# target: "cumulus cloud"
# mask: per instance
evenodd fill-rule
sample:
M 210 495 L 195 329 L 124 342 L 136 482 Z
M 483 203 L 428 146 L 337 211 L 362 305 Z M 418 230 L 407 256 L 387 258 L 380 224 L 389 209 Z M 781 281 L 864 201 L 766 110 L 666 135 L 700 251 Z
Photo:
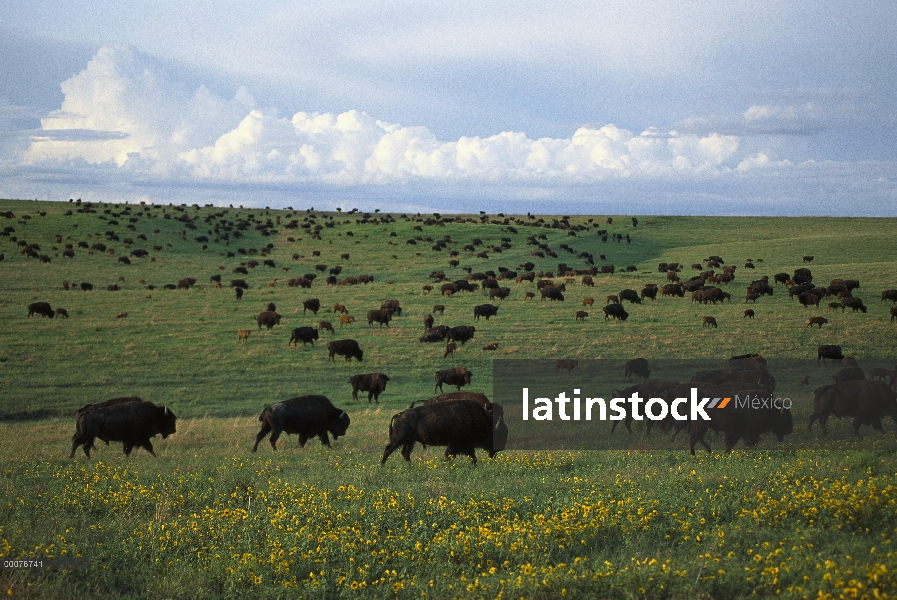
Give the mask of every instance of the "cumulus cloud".
M 218 97 L 202 86 L 192 91 L 171 80 L 162 66 L 130 46 L 103 47 L 83 70 L 62 84 L 64 99 L 59 109 L 41 119 L 41 130 L 35 133 L 22 161 L 34 165 L 45 161 L 80 160 L 95 164 L 106 163 L 152 173 L 175 173 L 197 181 L 290 183 L 311 182 L 334 185 L 390 184 L 414 180 L 494 182 L 589 182 L 615 177 L 702 175 L 736 167 L 739 142 L 735 136 L 682 134 L 649 130 L 639 135 L 610 124 L 598 127 L 581 127 L 568 138 L 531 139 L 523 132 L 507 131 L 484 137 L 468 136 L 455 140 L 440 140 L 425 127 L 385 122 L 363 112 L 321 113 L 297 112 L 289 119 L 258 108 L 250 94 L 242 88 L 230 100 Z

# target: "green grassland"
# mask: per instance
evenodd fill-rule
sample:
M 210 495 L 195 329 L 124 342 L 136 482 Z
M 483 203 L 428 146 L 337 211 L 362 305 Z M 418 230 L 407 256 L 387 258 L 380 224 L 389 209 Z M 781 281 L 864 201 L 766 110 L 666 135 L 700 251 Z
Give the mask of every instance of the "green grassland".
M 0 583 L 14 595 L 41 597 L 133 596 L 398 597 L 704 597 L 883 597 L 897 593 L 897 463 L 892 452 L 850 441 L 848 422 L 830 421 L 831 451 L 777 451 L 767 436 L 758 449 L 691 456 L 681 449 L 659 452 L 506 452 L 473 466 L 465 458 L 444 463 L 439 449 L 416 449 L 408 465 L 396 453 L 384 467 L 379 462 L 390 417 L 410 403 L 433 395 L 433 373 L 459 365 L 473 371 L 472 389 L 492 395 L 492 361 L 497 358 L 721 358 L 753 351 L 771 358 L 815 359 L 818 345 L 839 344 L 863 366 L 894 367 L 896 327 L 879 292 L 897 287 L 897 221 L 890 219 L 643 217 L 635 228 L 628 216 L 540 216 L 372 214 L 162 205 L 92 205 L 0 200 L 0 228 L 14 228 L 0 239 L 0 323 L 0 457 L 3 461 L 0 554 L 10 556 L 84 555 L 92 562 L 87 571 L 42 572 L 0 571 Z M 170 406 L 178 417 L 178 433 L 155 443 L 157 459 L 140 450 L 126 460 L 115 443 L 68 460 L 75 409 L 123 394 Z M 477 272 L 534 262 L 536 271 L 587 268 L 579 253 L 592 253 L 596 265 L 615 264 L 617 273 L 595 276 L 596 287 L 568 286 L 564 303 L 523 299 L 535 284 L 508 282 L 512 294 L 489 321 L 473 319 L 473 306 L 490 301 L 485 290 L 444 297 L 421 289 L 438 268 L 452 280 Z M 606 295 L 665 281 L 657 262 L 696 264 L 711 254 L 738 266 L 730 304 L 696 305 L 687 298 L 662 298 L 629 308 L 628 321 L 605 321 L 600 308 Z M 251 454 L 261 408 L 276 401 L 322 392 L 353 418 L 348 434 L 327 450 L 314 441 L 300 450 L 291 436 L 282 437 L 276 455 L 265 442 Z M 774 295 L 745 305 L 744 288 L 752 280 L 806 266 L 823 285 L 835 277 L 859 280 L 867 314 L 801 307 L 777 284 Z M 424 318 L 437 303 L 446 305 L 436 324 L 476 325 L 476 338 L 443 359 L 444 345 L 419 343 Z M 377 406 L 351 401 L 351 374 L 384 371 L 391 379 Z M 336 334 L 323 333 L 313 347 L 287 347 L 290 329 L 331 320 Z M 364 350 L 364 362 L 328 361 L 327 340 L 355 338 Z M 388 299 L 399 299 L 404 311 L 387 327 L 367 327 L 366 312 Z M 326 285 L 317 265 L 343 266 L 339 278 L 374 275 L 371 285 Z M 70 319 L 27 318 L 27 305 L 40 300 L 67 309 Z M 260 332 L 254 319 L 274 301 L 283 324 Z M 827 383 L 834 367 L 810 367 L 810 388 Z M 287 279 L 318 272 L 311 290 L 286 286 Z M 50 263 L 20 254 L 21 241 L 38 245 Z M 332 307 L 342 302 L 358 321 L 342 327 Z M 573 321 L 585 297 L 596 298 L 585 322 Z M 251 286 L 239 302 L 228 282 L 243 278 Z M 251 225 L 227 242 L 221 234 L 242 219 Z M 534 257 L 531 234 L 558 256 Z M 151 255 L 124 265 L 117 259 L 140 247 Z M 316 316 L 301 309 L 304 299 L 320 298 L 322 309 Z M 94 291 L 63 290 L 63 281 L 94 284 Z M 188 276 L 197 279 L 192 289 L 162 289 Z M 830 319 L 822 329 L 804 327 L 809 315 Z M 78 248 L 81 242 L 106 244 L 114 253 Z M 598 229 L 632 239 L 602 242 Z M 231 270 L 252 260 L 260 263 L 243 276 Z M 702 328 L 703 315 L 716 316 L 719 329 Z M 807 413 L 795 412 L 796 429 L 802 430 Z M 246 342 L 236 340 L 240 327 L 253 331 Z M 431 248 L 448 235 L 447 249 Z M 75 258 L 61 255 L 70 242 Z M 209 280 L 220 273 L 221 289 Z

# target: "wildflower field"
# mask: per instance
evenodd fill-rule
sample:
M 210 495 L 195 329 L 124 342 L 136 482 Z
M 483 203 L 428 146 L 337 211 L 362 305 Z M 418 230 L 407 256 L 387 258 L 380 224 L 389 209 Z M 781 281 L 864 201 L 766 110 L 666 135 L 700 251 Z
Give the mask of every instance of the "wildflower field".
M 570 217 L 585 228 L 570 236 L 566 227 L 517 228 L 517 235 L 496 218 L 459 222 L 315 213 L 319 222 L 336 221 L 315 239 L 311 229 L 287 229 L 288 211 L 231 210 L 282 221 L 277 234 L 248 229 L 240 242 L 198 244 L 195 234 L 157 208 L 95 206 L 98 212 L 65 214 L 74 204 L 0 201 L 15 232 L 0 238 L 0 322 L 0 555 L 7 558 L 85 556 L 88 568 L 53 571 L 0 570 L 0 587 L 13 597 L 216 597 L 529 598 L 584 597 L 633 598 L 884 598 L 897 596 L 897 456 L 876 446 L 881 435 L 865 427 L 865 439 L 853 440 L 848 421 L 829 421 L 829 439 L 813 450 L 784 450 L 768 435 L 753 449 L 696 454 L 677 444 L 666 452 L 501 452 L 494 458 L 442 460 L 442 448 L 415 449 L 408 464 L 397 455 L 380 465 L 391 415 L 432 394 L 434 370 L 465 365 L 475 374 L 470 389 L 492 395 L 492 358 L 709 357 L 755 352 L 774 357 L 813 358 L 818 345 L 837 342 L 859 361 L 894 359 L 895 326 L 877 295 L 895 284 L 894 220 L 808 219 L 814 232 L 796 236 L 794 219 L 641 218 L 636 229 L 624 218 Z M 569 287 L 565 304 L 522 299 L 533 283 L 516 284 L 495 318 L 477 323 L 476 339 L 445 360 L 440 345 L 420 344 L 421 320 L 436 302 L 447 306 L 443 323 L 473 325 L 472 306 L 489 300 L 480 293 L 441 298 L 420 289 L 435 268 L 462 278 L 461 268 L 449 269 L 449 254 L 405 239 L 451 236 L 457 248 L 480 237 L 484 246 L 507 236 L 510 247 L 486 260 L 460 252 L 460 266 L 515 268 L 533 255 L 524 240 L 541 232 L 552 249 L 563 243 L 639 270 L 596 277 L 596 288 Z M 741 319 L 743 286 L 758 277 L 738 271 L 731 304 L 708 307 L 668 298 L 632 308 L 627 322 L 573 321 L 581 300 L 661 281 L 657 261 L 697 262 L 712 253 L 738 263 L 757 258 L 757 276 L 795 269 L 803 254 L 815 254 L 814 276 L 859 278 L 867 314 L 800 307 L 780 290 L 755 304 L 756 320 Z M 137 395 L 177 413 L 177 434 L 154 439 L 156 458 L 139 449 L 126 459 L 117 443 L 68 459 L 77 407 L 122 395 Z M 276 454 L 265 441 L 253 455 L 258 413 L 268 404 L 310 393 L 324 393 L 353 419 L 346 435 L 327 448 L 314 439 L 300 449 L 292 436 L 282 437 Z M 78 252 L 72 261 L 51 255 L 67 241 L 106 239 L 113 213 L 139 212 L 133 231 L 164 247 L 156 261 L 121 266 L 114 258 L 128 254 L 123 242 L 112 243 L 118 254 Z M 277 269 L 252 268 L 243 300 L 208 283 L 210 274 L 229 272 L 250 255 L 225 256 L 236 246 L 264 248 Z M 376 277 L 371 285 L 288 288 L 282 280 L 312 270 L 318 261 Z M 359 319 L 386 298 L 399 298 L 406 310 L 386 329 L 354 323 L 341 332 L 329 307 L 344 302 Z M 350 374 L 384 371 L 392 378 L 378 405 L 351 401 Z M 332 319 L 337 330 L 312 347 L 286 348 L 290 329 Z M 357 339 L 365 351 L 364 363 L 329 362 L 323 344 L 339 336 Z M 25 306 L 39 300 L 68 308 L 70 319 L 27 319 Z M 269 332 L 257 329 L 253 318 L 273 300 L 286 323 Z M 12 237 L 38 243 L 53 259 L 45 264 L 20 254 Z M 600 241 L 598 226 L 631 235 L 631 244 Z M 820 366 L 811 372 L 809 390 L 826 383 L 836 368 Z M 318 297 L 326 309 L 316 316 L 302 313 L 302 298 Z M 222 208 L 167 209 L 167 214 L 207 217 Z M 158 289 L 189 275 L 199 283 L 189 291 Z M 803 327 L 808 315 L 826 314 L 831 322 L 820 330 Z M 96 283 L 94 292 L 63 291 L 61 281 Z M 713 313 L 720 331 L 702 330 L 700 316 Z M 805 433 L 806 414 L 795 414 L 795 436 Z M 237 342 L 236 328 L 253 329 L 249 341 Z M 559 259 L 544 258 L 536 269 L 555 268 Z M 289 211 L 300 222 L 315 212 Z M 888 418 L 885 435 L 893 437 L 897 426 Z M 564 253 L 572 267 L 581 268 L 582 260 Z M 119 291 L 104 290 L 122 277 Z M 479 347 L 496 342 L 493 354 Z

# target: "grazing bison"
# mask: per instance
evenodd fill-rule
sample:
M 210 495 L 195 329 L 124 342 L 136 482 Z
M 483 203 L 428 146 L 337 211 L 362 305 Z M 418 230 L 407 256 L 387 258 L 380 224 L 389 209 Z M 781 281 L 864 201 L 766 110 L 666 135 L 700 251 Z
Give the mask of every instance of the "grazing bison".
M 54 312 L 56 316 L 64 317 L 65 319 L 69 318 L 68 311 L 64 308 L 56 308 Z
M 458 326 L 449 328 L 445 336 L 445 337 L 451 341 L 459 342 L 463 345 L 475 336 L 475 326 Z
M 544 287 L 540 290 L 541 297 L 542 302 L 547 298 L 552 301 L 564 301 L 564 295 L 558 287 L 552 286 Z
M 317 436 L 325 446 L 330 446 L 329 432 L 336 439 L 345 434 L 350 423 L 350 418 L 343 409 L 336 408 L 325 395 L 307 395 L 294 398 L 266 407 L 259 416 L 262 426 L 258 435 L 252 452 L 256 452 L 260 441 L 270 433 L 270 443 L 273 450 L 277 450 L 276 443 L 281 433 L 298 434 L 300 448 L 310 439 Z
M 263 325 L 270 331 L 275 325 L 279 325 L 281 320 L 281 315 L 275 312 L 265 311 L 256 316 L 256 322 L 260 331 Z
M 445 458 L 461 453 L 467 455 L 476 463 L 475 448 L 486 449 L 490 458 L 503 448 L 503 441 L 507 436 L 507 428 L 502 418 L 496 418 L 493 412 L 485 409 L 475 401 L 461 399 L 435 402 L 408 409 L 393 416 L 389 428 L 389 442 L 385 448 L 380 464 L 384 464 L 392 452 L 401 446 L 403 458 L 408 462 L 415 443 L 420 443 L 426 446 L 446 446 Z
M 618 295 L 620 303 L 625 300 L 635 304 L 641 304 L 641 299 L 638 293 L 634 290 L 628 289 L 624 289 Z
M 373 397 L 378 404 L 379 396 L 385 389 L 386 385 L 390 378 L 385 374 L 381 372 L 376 373 L 360 374 L 352 376 L 349 381 L 352 387 L 352 397 L 354 401 L 358 401 L 358 391 L 369 392 L 369 404 Z
M 73 437 L 70 458 L 73 458 L 77 447 L 83 445 L 83 450 L 88 459 L 95 439 L 98 438 L 106 442 L 113 441 L 122 441 L 124 453 L 128 457 L 135 446 L 144 448 L 155 456 L 150 439 L 160 433 L 164 439 L 176 432 L 176 416 L 165 406 L 159 407 L 152 403 L 133 399 L 115 399 L 108 402 L 107 406 L 91 405 L 83 408 L 78 412 L 76 433 Z
M 883 432 L 881 421 L 882 417 L 889 415 L 897 422 L 897 397 L 888 384 L 882 381 L 854 380 L 821 387 L 814 391 L 814 409 L 808 422 L 807 431 L 811 429 L 814 421 L 819 420 L 823 435 L 827 435 L 826 424 L 831 415 L 841 418 L 849 416 L 854 417 L 852 425 L 855 437 L 859 432 L 859 426 L 864 425 L 871 425 L 876 429 Z
M 810 327 L 815 324 L 821 329 L 822 325 L 828 323 L 828 320 L 826 318 L 817 316 L 818 317 L 813 317 L 807 320 L 806 327 Z
M 584 321 L 588 316 L 588 312 L 580 310 L 575 312 L 575 321 Z
M 434 387 L 434 394 L 437 388 L 441 393 L 443 390 L 443 384 L 455 385 L 459 391 L 462 386 L 469 385 L 471 381 L 472 374 L 466 367 L 455 367 L 455 368 L 437 371 L 435 375 L 435 379 L 436 383 Z
M 702 319 L 702 327 L 708 327 L 717 328 L 717 323 L 715 317 L 711 316 L 704 316 Z
M 488 304 L 482 304 L 474 307 L 474 316 L 475 320 L 479 320 L 480 316 L 483 316 L 488 321 L 489 317 L 496 316 L 498 311 L 499 307 Z
M 367 320 L 370 328 L 374 322 L 378 322 L 378 328 L 385 324 L 388 328 L 393 314 L 392 310 L 386 309 L 375 309 L 373 310 L 369 310 L 367 314 Z
M 335 333 L 331 322 L 327 321 L 320 321 L 317 327 L 319 334 L 325 331 L 329 331 L 331 333 Z
M 818 307 L 820 299 L 820 296 L 809 292 L 804 292 L 798 295 L 798 302 L 806 308 L 811 305 Z
M 590 307 L 594 305 L 594 299 L 592 298 L 584 298 L 582 301 L 582 305 L 583 307 L 588 306 Z
M 843 360 L 844 356 L 840 345 L 824 345 L 817 348 L 817 365 L 820 359 L 823 361 L 824 366 L 826 359 L 833 360 Z
M 36 302 L 28 305 L 28 316 L 29 318 L 36 314 L 45 317 L 52 319 L 55 317 L 55 311 L 52 309 L 50 304 L 46 302 Z
M 363 352 L 360 348 L 357 341 L 352 339 L 330 341 L 327 345 L 329 353 L 329 360 L 335 361 L 334 356 L 338 354 L 344 356 L 346 361 L 350 362 L 352 358 L 356 358 L 359 362 L 363 362 Z
M 342 304 L 336 304 L 333 308 L 333 312 L 336 313 L 348 314 L 349 312 L 347 308 Z
M 434 314 L 438 312 L 443 315 L 444 315 L 445 306 L 443 305 L 434 305 L 432 310 L 431 313 Z
M 288 346 L 293 345 L 298 346 L 298 342 L 302 341 L 304 347 L 307 343 L 311 343 L 314 347 L 314 340 L 319 339 L 319 335 L 318 330 L 312 327 L 305 326 L 297 328 L 292 331 Z
M 678 284 L 674 283 L 664 285 L 661 289 L 661 296 L 673 296 L 684 297 L 684 290 L 682 286 Z
M 315 316 L 320 308 L 320 300 L 316 298 L 308 299 L 303 301 L 303 314 L 308 310 L 312 311 Z
M 846 308 L 847 307 L 851 308 L 854 313 L 858 310 L 863 313 L 867 313 L 867 307 L 863 303 L 861 299 L 856 297 L 842 297 L 841 300 L 842 307 Z
M 629 314 L 625 310 L 622 304 L 617 303 L 615 304 L 611 304 L 603 307 L 603 311 L 605 314 L 605 320 L 607 320 L 611 317 L 624 321 L 628 318 Z
M 881 303 L 887 300 L 892 302 L 897 303 L 897 289 L 891 289 L 882 291 L 881 296 Z
M 339 322 L 341 326 L 344 325 L 353 323 L 355 320 L 355 318 L 351 316 L 347 315 L 341 315 L 340 318 Z
M 748 309 L 744 311 L 743 319 L 744 318 L 748 318 L 753 319 L 755 316 L 755 311 L 752 309 Z
M 646 298 L 653 300 L 656 300 L 656 296 L 659 289 L 655 286 L 646 286 L 640 291 L 640 296 L 643 301 Z
M 510 288 L 504 287 L 499 287 L 490 289 L 489 295 L 490 299 L 497 299 L 503 300 L 509 296 L 511 292 Z
M 650 369 L 647 360 L 643 358 L 636 358 L 625 363 L 624 368 L 624 381 L 632 381 L 632 375 L 634 374 L 643 379 L 648 379 L 650 375 Z
M 569 359 L 559 359 L 555 361 L 555 377 L 561 369 L 567 370 L 569 376 L 572 370 L 578 366 L 578 361 Z
M 443 358 L 446 358 L 450 356 L 454 357 L 454 354 L 457 349 L 457 344 L 454 342 L 449 342 L 446 346 L 444 353 Z

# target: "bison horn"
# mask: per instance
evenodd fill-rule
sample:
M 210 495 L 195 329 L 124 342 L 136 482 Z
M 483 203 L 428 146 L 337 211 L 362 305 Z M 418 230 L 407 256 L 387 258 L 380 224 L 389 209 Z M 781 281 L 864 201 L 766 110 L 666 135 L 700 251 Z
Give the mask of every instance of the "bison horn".
M 337 418 L 342 419 L 347 416 L 345 411 L 343 411 L 339 416 L 339 417 Z
M 168 405 L 163 405 L 164 411 L 164 413 L 166 416 L 171 414 L 170 408 L 169 410 L 167 406 Z

